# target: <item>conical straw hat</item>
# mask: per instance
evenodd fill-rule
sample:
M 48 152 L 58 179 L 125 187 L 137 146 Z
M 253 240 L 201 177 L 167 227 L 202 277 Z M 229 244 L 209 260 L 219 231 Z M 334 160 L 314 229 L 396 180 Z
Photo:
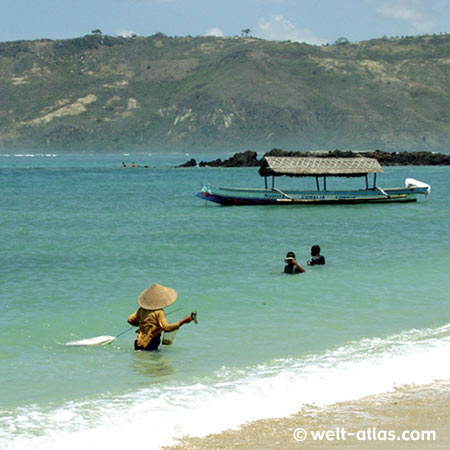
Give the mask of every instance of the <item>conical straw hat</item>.
M 168 306 L 174 303 L 177 298 L 177 294 L 176 290 L 155 283 L 149 288 L 145 290 L 139 295 L 138 300 L 138 304 L 143 308 L 149 310 L 154 310 L 163 308 Z

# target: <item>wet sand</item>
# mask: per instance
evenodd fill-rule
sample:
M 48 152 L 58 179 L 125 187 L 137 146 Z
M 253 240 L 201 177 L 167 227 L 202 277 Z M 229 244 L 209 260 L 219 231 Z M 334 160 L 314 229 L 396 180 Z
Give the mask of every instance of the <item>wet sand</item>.
M 325 408 L 305 407 L 298 413 L 287 418 L 262 420 L 247 424 L 238 430 L 230 430 L 200 438 L 184 438 L 178 445 L 164 448 L 168 450 L 186 450 L 237 449 L 241 450 L 272 449 L 355 449 L 362 450 L 383 449 L 446 450 L 450 448 L 450 380 L 423 386 L 414 386 L 398 389 L 394 392 L 369 397 L 356 401 L 335 404 Z M 307 435 L 305 440 L 301 442 L 294 439 L 294 431 L 299 428 L 305 429 Z M 328 439 L 324 436 L 322 440 L 314 440 L 311 432 L 328 432 Z M 297 438 L 301 439 L 305 436 L 302 431 L 297 431 Z M 216 419 L 220 420 L 219 412 Z

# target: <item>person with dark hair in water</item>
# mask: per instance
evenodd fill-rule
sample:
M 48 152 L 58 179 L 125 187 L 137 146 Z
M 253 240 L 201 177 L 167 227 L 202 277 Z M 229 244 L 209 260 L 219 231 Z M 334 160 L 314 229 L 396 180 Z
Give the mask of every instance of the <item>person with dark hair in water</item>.
M 319 245 L 313 245 L 311 249 L 311 260 L 307 261 L 308 266 L 309 265 L 323 265 L 325 264 L 325 260 L 324 256 L 320 255 L 321 250 Z
M 297 263 L 296 258 L 294 252 L 288 252 L 286 256 L 285 261 L 286 264 L 284 268 L 284 273 L 291 274 L 293 274 L 302 273 L 306 271 Z

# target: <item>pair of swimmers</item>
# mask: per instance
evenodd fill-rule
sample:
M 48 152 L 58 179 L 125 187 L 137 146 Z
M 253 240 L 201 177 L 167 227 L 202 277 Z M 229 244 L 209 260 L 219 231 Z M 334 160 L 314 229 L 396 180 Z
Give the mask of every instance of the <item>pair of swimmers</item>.
M 285 259 L 286 266 L 284 268 L 284 272 L 290 274 L 302 273 L 305 272 L 305 269 L 299 265 L 296 259 L 294 252 L 288 252 Z M 320 255 L 320 245 L 313 245 L 311 249 L 311 260 L 308 260 L 307 263 L 309 265 L 321 265 L 325 264 L 325 259 L 323 255 Z
M 164 309 L 174 303 L 177 298 L 177 293 L 174 289 L 157 284 L 153 284 L 151 287 L 145 290 L 140 294 L 138 299 L 139 309 L 128 318 L 128 323 L 134 326 L 139 327 L 137 331 L 138 335 L 134 344 L 135 350 L 153 351 L 157 350 L 161 342 L 161 334 L 164 332 L 169 333 L 177 330 L 182 326 L 196 320 L 196 313 L 192 313 L 176 323 L 168 323 Z M 291 274 L 301 273 L 306 271 L 297 263 L 294 252 L 288 252 L 285 259 L 286 265 L 283 272 Z M 311 249 L 311 259 L 306 263 L 309 265 L 325 264 L 325 259 L 320 253 L 320 246 L 314 245 Z

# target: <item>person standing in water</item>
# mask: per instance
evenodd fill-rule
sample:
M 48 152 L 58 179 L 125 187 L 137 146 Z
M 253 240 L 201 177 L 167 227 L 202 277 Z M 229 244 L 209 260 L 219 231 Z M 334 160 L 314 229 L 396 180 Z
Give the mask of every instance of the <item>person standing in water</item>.
M 324 256 L 320 255 L 321 250 L 319 245 L 313 245 L 311 249 L 311 260 L 307 261 L 308 266 L 309 265 L 323 265 L 325 264 L 325 260 Z
M 192 313 L 180 321 L 172 324 L 168 323 L 164 308 L 169 306 L 175 302 L 177 298 L 177 292 L 173 289 L 157 284 L 153 284 L 152 286 L 141 293 L 138 298 L 139 309 L 128 318 L 128 324 L 139 327 L 137 339 L 135 341 L 134 346 L 135 350 L 156 351 L 161 343 L 161 335 L 163 331 L 168 332 L 178 330 L 181 326 L 194 320 L 196 313 Z
M 297 263 L 296 258 L 294 252 L 288 252 L 286 256 L 285 261 L 286 264 L 284 268 L 284 273 L 293 274 L 301 273 L 305 272 L 305 269 L 304 269 Z

